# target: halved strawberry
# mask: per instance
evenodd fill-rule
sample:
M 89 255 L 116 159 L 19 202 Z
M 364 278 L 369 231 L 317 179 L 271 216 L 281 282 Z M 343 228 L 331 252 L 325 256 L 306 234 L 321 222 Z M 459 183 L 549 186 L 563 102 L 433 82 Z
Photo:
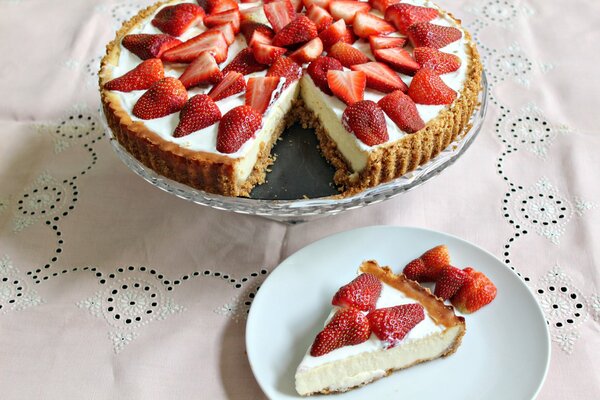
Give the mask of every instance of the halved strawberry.
M 251 48 L 248 47 L 241 50 L 234 58 L 222 71 L 224 74 L 230 71 L 238 72 L 244 75 L 247 75 L 251 73 L 261 71 L 267 69 L 268 66 L 258 63 L 255 59 Z
M 203 52 L 209 52 L 215 59 L 216 63 L 221 63 L 227 59 L 228 46 L 224 36 L 220 31 L 207 31 L 194 37 L 181 44 L 166 51 L 160 58 L 164 61 L 173 62 L 190 63 L 195 59 Z
M 246 83 L 242 74 L 234 71 L 231 71 L 226 73 L 221 81 L 212 88 L 208 94 L 215 102 L 222 99 L 244 91 L 246 87 Z
M 335 96 L 349 105 L 362 100 L 366 84 L 366 76 L 364 72 L 360 71 L 343 71 L 329 70 L 327 73 L 327 80 L 329 87 Z
M 107 82 L 103 87 L 107 90 L 126 92 L 130 92 L 136 90 L 144 90 L 149 88 L 157 81 L 164 77 L 164 68 L 161 59 L 152 58 L 144 61 L 133 69 L 121 76 Z
M 369 62 L 362 64 L 354 65 L 349 68 L 355 71 L 363 71 L 366 76 L 366 83 L 367 87 L 386 93 L 392 92 L 396 90 L 400 90 L 404 92 L 408 90 L 408 86 L 403 82 L 399 75 L 385 64 L 378 62 Z
M 342 64 L 344 66 L 350 68 L 352 65 L 368 63 L 370 61 L 366 55 L 362 52 L 351 45 L 343 42 L 338 42 L 331 47 L 328 53 L 328 56 L 338 59 Z
M 296 16 L 296 13 L 293 6 L 288 0 L 284 1 L 277 1 L 266 4 L 264 4 L 264 11 L 267 18 L 273 28 L 275 32 L 278 32 L 291 22 Z
M 370 312 L 367 316 L 372 332 L 381 340 L 385 343 L 387 349 L 395 346 L 419 323 L 425 319 L 425 314 L 423 306 L 417 303 L 413 303 L 385 308 L 381 308 Z
M 140 59 L 144 60 L 152 58 L 160 58 L 164 52 L 171 48 L 182 44 L 181 41 L 167 34 L 128 34 L 122 40 L 122 46 L 138 56 Z
M 389 138 L 384 114 L 380 107 L 374 102 L 370 100 L 362 100 L 351 104 L 345 109 L 342 115 L 342 123 L 346 130 L 354 135 L 365 144 L 369 146 L 374 146 L 386 142 Z
M 392 5 L 400 2 L 402 0 L 370 0 L 368 1 L 372 8 L 377 10 L 384 14 L 385 13 L 387 8 Z
M 403 274 L 409 279 L 420 282 L 422 276 L 425 271 L 425 265 L 421 257 L 413 260 L 406 265 L 403 270 Z
M 247 8 L 240 10 L 241 23 L 246 22 L 253 22 L 263 24 L 269 24 L 269 22 L 264 11 L 262 4 L 253 7 Z
M 352 44 L 358 40 L 358 36 L 355 35 L 351 27 L 347 26 L 346 31 L 340 40 L 341 41 L 350 44 Z
M 335 294 L 332 300 L 332 305 L 343 307 L 354 308 L 363 311 L 369 311 L 374 309 L 381 293 L 382 287 L 381 281 L 374 275 L 364 272 L 347 284 L 341 287 Z
M 271 101 L 273 92 L 277 89 L 281 78 L 273 76 L 271 77 L 253 77 L 248 80 L 245 97 L 245 104 L 250 106 L 261 114 L 264 114 L 268 107 Z
M 458 40 L 462 37 L 462 33 L 458 28 L 432 24 L 428 22 L 422 22 L 420 23 L 416 23 L 410 26 L 407 31 L 407 34 L 414 47 L 432 47 L 438 49 L 442 48 Z
M 353 32 L 358 36 L 362 38 L 366 38 L 372 35 L 388 34 L 396 31 L 396 28 L 388 23 L 384 20 L 368 12 L 357 12 L 354 19 L 352 27 L 353 27 Z
M 318 357 L 328 353 L 338 348 L 351 345 L 356 345 L 366 341 L 370 337 L 371 331 L 367 318 L 361 311 L 351 308 L 338 310 L 325 328 L 317 335 L 311 347 L 310 352 L 311 356 Z
M 145 120 L 159 118 L 181 110 L 187 101 L 187 92 L 184 86 L 178 79 L 170 77 L 165 77 L 152 85 L 138 100 L 134 106 L 132 112 L 137 117 Z
M 280 47 L 274 46 L 256 41 L 255 41 L 252 46 L 253 55 L 257 62 L 267 65 L 271 65 L 277 58 L 285 53 L 287 49 Z
M 207 52 L 203 52 L 185 69 L 179 79 L 184 86 L 188 89 L 194 86 L 206 83 L 210 83 L 213 84 L 219 82 L 223 77 L 213 56 L 212 56 Z
M 294 7 L 296 13 L 300 13 L 301 11 L 304 7 L 302 0 L 290 0 L 290 1 Z
M 395 37 L 385 36 L 373 35 L 369 36 L 369 40 L 371 51 L 373 52 L 378 49 L 393 48 L 395 47 L 402 48 L 406 42 L 406 37 Z
M 425 265 L 425 270 L 421 278 L 427 281 L 436 281 L 445 267 L 451 263 L 449 251 L 446 245 L 438 245 L 424 252 L 420 257 Z
M 335 20 L 342 19 L 344 20 L 346 24 L 352 24 L 356 13 L 361 11 L 368 12 L 372 7 L 367 3 L 354 0 L 331 0 L 329 6 L 329 10 L 331 14 Z
M 221 119 L 221 113 L 218 107 L 211 97 L 205 94 L 198 94 L 189 99 L 180 112 L 179 117 L 179 122 L 173 134 L 173 137 L 183 137 L 188 135 L 193 132 L 200 130 L 212 125 Z
M 329 70 L 336 70 L 341 71 L 343 70 L 343 66 L 338 60 L 331 57 L 323 56 L 319 56 L 316 60 L 312 61 L 307 68 L 307 72 L 316 86 L 320 88 L 323 92 L 329 95 L 333 95 L 333 93 L 329 87 L 327 78 L 327 74 Z
M 314 23 L 310 19 L 303 15 L 299 15 L 291 22 L 276 33 L 273 39 L 272 45 L 281 47 L 304 43 L 318 36 L 317 28 Z
M 386 49 L 378 49 L 373 52 L 376 59 L 387 64 L 394 69 L 402 73 L 409 75 L 413 75 L 420 67 L 419 65 L 405 49 L 401 48 L 388 48 Z
M 316 37 L 310 41 L 288 56 L 293 60 L 300 65 L 314 60 L 322 54 L 323 50 L 323 44 L 320 38 Z
M 270 27 L 264 24 L 252 21 L 242 21 L 240 25 L 240 30 L 245 38 L 248 45 L 250 45 L 250 42 L 255 32 L 262 34 L 264 36 L 269 38 L 269 43 L 270 43 L 275 33 Z
M 269 77 L 275 76 L 276 77 L 282 77 L 286 79 L 286 80 L 282 88 L 283 91 L 286 88 L 292 83 L 300 79 L 302 72 L 302 67 L 301 67 L 288 57 L 280 56 L 271 66 L 267 72 L 266 76 Z
M 461 313 L 471 313 L 492 302 L 496 296 L 497 292 L 497 288 L 487 276 L 481 272 L 477 271 L 470 267 L 468 267 L 463 270 L 466 273 L 467 277 L 464 283 L 457 293 L 450 299 L 452 303 Z
M 418 47 L 414 49 L 413 54 L 416 62 L 423 68 L 428 68 L 439 74 L 453 72 L 459 69 L 461 65 L 461 61 L 459 57 L 453 54 L 441 52 L 439 50 L 429 47 Z
M 317 31 L 320 32 L 329 27 L 333 22 L 333 17 L 323 8 L 315 4 L 310 6 L 307 11 L 306 15 L 310 20 L 314 22 L 315 26 L 317 27 Z
M 416 103 L 420 104 L 437 105 L 450 104 L 457 98 L 457 93 L 445 84 L 441 78 L 433 71 L 429 69 L 420 69 L 415 75 L 412 80 L 407 93 Z
M 152 24 L 163 32 L 173 36 L 181 36 L 187 29 L 201 21 L 205 15 L 204 9 L 198 5 L 190 3 L 184 3 L 163 7 L 155 16 L 151 22 Z
M 458 268 L 448 265 L 442 271 L 436 283 L 434 295 L 445 300 L 449 299 L 457 293 L 467 279 L 467 273 Z
M 219 124 L 217 136 L 217 143 L 216 147 L 219 152 L 228 154 L 236 152 L 246 141 L 253 137 L 256 132 L 262 125 L 262 115 L 251 107 L 246 105 L 242 105 L 232 109 L 223 116 Z
M 408 28 L 412 25 L 421 22 L 427 22 L 437 17 L 439 12 L 433 8 L 416 6 L 405 3 L 401 3 L 399 4 L 395 4 L 388 7 L 385 12 L 385 20 L 390 21 L 402 34 L 407 34 Z
M 219 25 L 212 28 L 209 30 L 217 31 L 221 32 L 223 35 L 228 46 L 232 44 L 235 40 L 235 31 L 232 23 L 228 23 L 220 25 Z
M 272 44 L 272 38 L 258 30 L 255 30 L 249 42 L 248 41 L 248 46 L 252 48 L 255 44 L 260 43 L 270 45 Z
M 403 131 L 409 133 L 413 133 L 418 131 L 425 127 L 425 123 L 420 116 L 413 100 L 401 90 L 397 90 L 387 95 L 379 100 L 378 104 L 393 122 Z M 418 278 L 414 280 L 420 280 Z
M 305 6 L 307 10 L 313 5 L 316 5 L 326 10 L 327 10 L 329 6 L 330 0 L 302 0 L 304 5 Z
M 210 14 L 215 14 L 223 12 L 230 10 L 236 10 L 240 8 L 235 0 L 207 0 L 208 6 L 208 10 Z
M 347 29 L 344 20 L 340 19 L 321 32 L 319 35 L 319 37 L 322 41 L 325 50 L 329 50 L 330 47 L 341 40 L 346 34 Z
M 228 23 L 232 24 L 235 33 L 239 32 L 240 26 L 240 11 L 235 9 L 230 10 L 215 14 L 212 14 L 204 18 L 204 25 L 207 27 L 214 27 Z

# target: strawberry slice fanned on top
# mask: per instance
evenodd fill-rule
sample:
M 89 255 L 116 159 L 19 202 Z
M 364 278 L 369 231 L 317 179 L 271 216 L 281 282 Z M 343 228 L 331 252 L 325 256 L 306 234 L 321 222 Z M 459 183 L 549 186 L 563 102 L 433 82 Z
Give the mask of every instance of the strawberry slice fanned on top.
M 130 34 L 123 37 L 122 42 L 123 47 L 124 47 L 139 57 L 140 59 L 145 60 L 152 58 L 161 58 L 164 52 L 183 43 L 181 41 L 167 34 Z
M 189 63 L 196 59 L 202 52 L 208 52 L 215 58 L 216 63 L 221 63 L 227 59 L 228 47 L 227 42 L 221 32 L 209 30 L 188 40 L 185 42 L 164 52 L 161 58 L 164 61 L 172 62 Z
M 179 4 L 163 7 L 156 15 L 151 22 L 152 24 L 163 32 L 173 36 L 180 36 L 191 27 L 199 23 L 204 18 L 205 14 L 204 9 L 198 5 L 190 3 Z
M 161 59 L 152 58 L 144 61 L 140 64 L 120 77 L 118 77 L 108 82 L 104 85 L 104 89 L 125 92 L 130 92 L 136 90 L 144 90 L 149 88 L 157 81 L 164 77 L 164 68 Z
M 286 53 L 287 49 L 260 42 L 254 42 L 252 45 L 252 49 L 254 57 L 258 62 L 262 64 L 269 65 L 273 64 L 278 57 Z

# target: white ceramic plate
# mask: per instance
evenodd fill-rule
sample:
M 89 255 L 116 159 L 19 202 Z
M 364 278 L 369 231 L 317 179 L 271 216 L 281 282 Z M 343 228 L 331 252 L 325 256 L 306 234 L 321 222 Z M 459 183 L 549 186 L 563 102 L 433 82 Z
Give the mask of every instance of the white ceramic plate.
M 405 264 L 426 250 L 439 244 L 448 244 L 453 264 L 460 267 L 473 266 L 487 275 L 497 285 L 498 293 L 496 299 L 489 305 L 466 317 L 467 332 L 457 352 L 448 358 L 435 360 L 393 374 L 376 382 L 343 394 L 335 395 L 335 399 L 401 399 L 488 400 L 529 400 L 536 396 L 545 378 L 550 358 L 550 342 L 546 322 L 533 294 L 519 277 L 491 254 L 463 240 L 446 234 L 422 229 L 386 226 L 374 226 L 340 233 L 315 242 L 289 257 L 276 268 L 261 287 L 253 302 L 247 322 L 246 339 L 247 352 L 254 375 L 265 394 L 272 399 L 300 399 L 294 388 L 294 376 L 296 368 L 330 311 L 330 301 L 337 289 L 354 278 L 359 264 L 365 259 L 376 259 L 380 264 L 390 266 L 394 272 L 400 272 Z

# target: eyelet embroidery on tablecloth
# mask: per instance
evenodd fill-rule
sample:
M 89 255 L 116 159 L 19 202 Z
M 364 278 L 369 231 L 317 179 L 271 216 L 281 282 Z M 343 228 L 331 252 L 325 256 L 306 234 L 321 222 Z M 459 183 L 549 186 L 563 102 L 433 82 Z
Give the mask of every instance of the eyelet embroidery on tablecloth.
M 468 4 L 463 9 L 477 16 L 481 28 L 487 27 L 491 24 L 497 25 L 506 29 L 510 29 L 514 28 L 514 21 L 519 18 L 532 16 L 535 12 L 531 7 L 522 1 L 504 0 L 489 0 L 485 1 L 475 0 Z
M 25 279 L 21 276 L 20 272 L 13 264 L 11 260 L 8 256 L 3 256 L 0 260 L 0 313 L 5 313 L 9 311 L 19 311 L 41 304 L 42 300 L 35 290 L 29 287 Z
M 261 269 L 260 274 L 255 272 L 251 274 L 251 277 L 255 277 L 257 279 L 252 285 L 245 289 L 243 293 L 232 297 L 229 302 L 213 310 L 216 313 L 224 316 L 230 319 L 236 323 L 247 318 L 252 302 L 265 279 L 268 272 L 266 269 Z

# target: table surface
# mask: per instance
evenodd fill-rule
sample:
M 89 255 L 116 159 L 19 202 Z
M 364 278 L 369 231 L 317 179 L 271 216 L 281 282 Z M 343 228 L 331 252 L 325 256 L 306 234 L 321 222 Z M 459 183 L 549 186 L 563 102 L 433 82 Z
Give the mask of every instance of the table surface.
M 471 148 L 455 165 L 423 186 L 387 202 L 303 224 L 291 226 L 256 217 L 237 215 L 192 204 L 156 189 L 127 169 L 114 153 L 101 128 L 96 74 L 105 44 L 113 38 L 115 30 L 149 1 L 0 0 L 0 133 L 4 143 L 0 148 L 0 390 L 3 399 L 142 399 L 165 398 L 256 399 L 264 397 L 253 377 L 245 353 L 244 335 L 246 316 L 258 286 L 283 259 L 311 242 L 340 231 L 376 224 L 418 226 L 454 234 L 486 249 L 516 270 L 533 290 L 547 318 L 552 339 L 552 357 L 549 373 L 538 399 L 599 399 L 600 305 L 598 179 L 598 110 L 597 47 L 600 40 L 600 3 L 591 1 L 491 0 L 439 1 L 461 19 L 477 40 L 491 85 L 490 107 L 483 130 Z

